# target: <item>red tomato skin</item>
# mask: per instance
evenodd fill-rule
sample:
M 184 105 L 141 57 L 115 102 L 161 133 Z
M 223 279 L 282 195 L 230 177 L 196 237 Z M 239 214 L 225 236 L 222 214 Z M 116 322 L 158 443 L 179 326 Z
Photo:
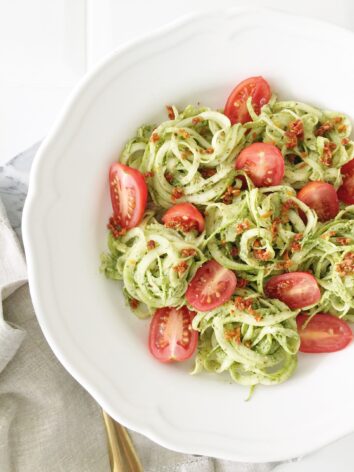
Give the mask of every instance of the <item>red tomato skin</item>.
M 203 216 L 199 210 L 191 203 L 181 203 L 173 206 L 166 211 L 162 218 L 162 222 L 168 227 L 170 224 L 173 228 L 173 221 L 175 221 L 178 227 L 178 221 L 181 219 L 180 225 L 183 230 L 183 225 L 185 226 L 184 230 L 188 232 L 188 226 L 191 225 L 187 223 L 194 223 L 200 233 L 204 231 L 205 225 L 205 221 Z
M 315 211 L 318 217 L 319 221 L 323 222 L 335 218 L 339 211 L 339 203 L 337 193 L 333 185 L 325 182 L 316 181 L 307 183 L 298 193 L 297 198 Z
M 351 175 L 344 176 L 343 183 L 339 189 L 338 189 L 337 193 L 339 200 L 348 205 L 350 205 L 354 204 L 354 173 Z
M 265 293 L 270 298 L 277 298 L 289 306 L 290 309 L 297 309 L 306 307 L 318 302 L 322 296 L 316 279 L 312 274 L 305 272 L 290 272 L 271 277 L 267 282 L 265 286 Z M 297 291 L 301 293 L 296 293 Z
M 341 167 L 341 174 L 345 175 L 350 174 L 354 172 L 354 159 L 352 159 Z
M 223 267 L 213 259 L 203 264 L 197 271 L 195 275 L 189 284 L 186 293 L 187 303 L 197 310 L 205 312 L 213 309 L 221 305 L 231 298 L 237 284 L 237 279 L 235 274 L 230 270 Z M 213 284 L 214 278 L 217 278 L 217 285 Z
M 143 174 L 138 170 L 120 163 L 113 163 L 110 168 L 109 175 L 109 180 L 111 200 L 113 211 L 116 217 L 117 217 L 122 228 L 130 229 L 138 225 L 142 219 L 146 208 L 148 192 L 146 183 Z M 126 195 L 128 191 L 131 193 L 134 202 L 130 218 L 126 218 L 127 215 L 121 215 L 119 199 L 122 194 Z M 119 191 L 115 182 L 117 180 L 124 183 L 124 190 Z
M 353 340 L 353 334 L 351 328 L 345 321 L 327 313 L 318 313 L 312 318 L 304 329 L 301 329 L 309 317 L 304 314 L 299 314 L 296 319 L 299 333 L 301 340 L 300 351 L 304 353 L 324 353 L 335 352 L 344 349 Z
M 196 349 L 198 341 L 198 331 L 191 329 L 191 323 L 196 313 L 191 311 L 185 306 L 179 309 L 168 307 L 161 308 L 156 310 L 150 323 L 149 340 L 148 344 L 151 354 L 158 360 L 163 363 L 181 362 L 190 358 L 194 353 Z M 165 345 L 165 340 L 163 335 L 165 329 L 167 340 L 170 333 L 167 325 L 171 320 L 171 316 L 174 317 L 175 329 L 179 329 L 180 333 L 179 339 L 173 339 L 175 345 L 171 346 L 171 341 Z M 184 347 L 183 345 L 183 336 L 187 336 L 188 342 Z M 188 334 L 183 334 L 185 330 Z M 174 335 L 179 334 L 174 331 Z M 161 341 L 161 346 L 158 345 Z
M 224 113 L 230 120 L 232 124 L 239 123 L 245 123 L 252 120 L 247 109 L 246 102 L 248 97 L 252 95 L 252 103 L 256 113 L 259 114 L 262 106 L 268 102 L 271 96 L 271 90 L 267 81 L 261 76 L 251 77 L 241 82 L 233 89 L 226 102 Z
M 353 159 L 347 163 L 341 168 L 341 172 L 343 175 L 343 182 L 337 193 L 340 200 L 344 203 L 348 205 L 354 204 L 354 159 Z
M 284 176 L 285 168 L 284 159 L 279 149 L 271 143 L 253 143 L 242 150 L 236 159 L 235 166 L 238 170 L 244 169 L 247 173 L 256 187 L 266 187 L 280 184 Z

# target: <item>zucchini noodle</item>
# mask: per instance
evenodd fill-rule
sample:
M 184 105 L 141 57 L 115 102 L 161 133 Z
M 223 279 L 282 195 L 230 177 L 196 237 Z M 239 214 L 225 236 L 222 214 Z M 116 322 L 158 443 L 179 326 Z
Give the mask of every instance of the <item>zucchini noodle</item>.
M 354 211 L 354 205 L 347 207 L 339 213 L 335 219 L 325 224 L 321 225 L 311 239 L 305 245 L 302 265 L 303 269 L 313 272 L 318 281 L 319 285 L 323 288 L 323 292 L 320 302 L 309 312 L 313 314 L 320 312 L 327 312 L 345 319 L 349 321 L 354 321 L 354 274 L 346 271 L 346 261 L 351 260 L 352 256 L 354 257 L 354 227 L 353 223 Z
M 183 297 L 189 282 L 199 267 L 206 259 L 200 248 L 203 237 L 194 237 L 190 235 L 186 238 L 173 229 L 168 229 L 158 222 L 150 212 L 139 226 L 128 231 L 121 237 L 116 239 L 109 235 L 109 245 L 110 253 L 102 255 L 102 268 L 107 277 L 118 280 L 123 280 L 125 292 L 128 299 L 140 302 L 146 305 L 146 309 L 139 309 L 138 314 L 142 317 L 151 315 L 155 309 L 167 306 L 179 307 L 185 304 Z
M 137 316 L 143 318 L 151 316 L 157 308 L 186 306 L 185 291 L 198 269 L 206 260 L 214 259 L 225 268 L 235 271 L 239 284 L 231 300 L 209 312 L 196 312 L 192 327 L 199 332 L 199 343 L 193 374 L 203 371 L 218 373 L 227 372 L 235 382 L 248 386 L 277 384 L 289 378 L 295 370 L 300 341 L 295 320 L 298 313 L 276 299 L 267 299 L 264 295 L 264 285 L 271 276 L 290 271 L 307 271 L 314 274 L 321 289 L 321 300 L 316 304 L 306 308 L 309 315 L 325 312 L 354 321 L 354 206 L 343 206 L 337 217 L 326 223 L 319 222 L 315 212 L 297 198 L 297 191 L 310 181 L 330 182 L 336 189 L 342 184 L 341 167 L 354 157 L 354 144 L 350 139 L 351 123 L 345 115 L 320 109 L 295 101 L 280 101 L 274 96 L 256 115 L 249 98 L 247 105 L 252 120 L 244 124 L 231 125 L 230 119 L 221 112 L 189 105 L 180 113 L 175 106 L 171 108 L 173 118 L 158 125 L 145 125 L 138 129 L 136 136 L 126 144 L 120 157 L 120 162 L 139 170 L 145 175 L 149 193 L 148 207 L 140 225 L 114 237 L 111 231 L 108 236 L 108 252 L 101 255 L 101 269 L 108 278 L 123 281 L 125 297 Z M 254 142 L 272 143 L 280 149 L 285 161 L 285 175 L 281 186 L 256 188 L 245 172 L 235 170 L 235 159 L 243 149 Z M 195 231 L 186 232 L 168 228 L 161 223 L 161 215 L 172 205 L 184 202 L 194 203 L 205 216 L 205 229 L 200 235 Z
M 249 289 L 239 289 L 235 291 L 236 298 L 241 297 L 246 300 L 252 300 L 252 314 L 242 309 L 238 309 L 233 302 L 228 302 L 212 311 L 200 313 L 193 319 L 193 328 L 200 332 L 200 338 L 194 373 L 198 373 L 202 370 L 219 373 L 227 371 L 235 381 L 243 385 L 270 384 L 280 383 L 290 377 L 296 366 L 297 360 L 296 356 L 300 342 L 296 327 L 295 317 L 298 312 L 291 311 L 287 306 L 278 300 L 267 300 L 258 293 Z
M 255 114 L 249 99 L 248 108 L 253 121 L 243 125 L 249 130 L 247 140 L 248 144 L 255 141 L 274 143 L 281 151 L 285 159 L 285 173 L 284 182 L 296 189 L 303 187 L 309 181 L 324 181 L 330 183 L 337 189 L 342 182 L 340 167 L 354 157 L 354 151 L 353 142 L 349 140 L 352 129 L 350 120 L 346 115 L 329 111 L 324 111 L 309 105 L 294 101 L 277 101 L 274 95 L 269 103 L 264 106 L 259 116 Z M 295 123 L 300 123 L 303 130 L 303 138 L 298 140 L 292 140 L 291 126 Z

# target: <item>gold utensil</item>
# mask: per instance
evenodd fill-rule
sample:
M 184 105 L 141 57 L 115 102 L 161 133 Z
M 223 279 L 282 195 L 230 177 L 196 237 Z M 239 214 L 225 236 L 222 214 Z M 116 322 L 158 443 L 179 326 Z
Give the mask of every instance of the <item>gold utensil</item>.
M 108 439 L 110 462 L 112 472 L 143 472 L 143 469 L 133 444 L 129 435 L 125 428 L 110 417 L 106 412 L 102 411 Z

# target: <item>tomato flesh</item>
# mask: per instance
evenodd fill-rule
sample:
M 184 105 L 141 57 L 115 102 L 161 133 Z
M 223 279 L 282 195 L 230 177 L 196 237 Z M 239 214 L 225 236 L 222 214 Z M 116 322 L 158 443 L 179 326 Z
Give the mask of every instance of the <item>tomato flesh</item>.
M 111 164 L 109 175 L 110 193 L 113 210 L 116 220 L 122 228 L 130 229 L 138 225 L 142 218 L 146 207 L 148 191 L 144 176 L 137 170 L 123 164 L 117 163 Z
M 306 353 L 321 353 L 338 351 L 343 349 L 350 343 L 353 338 L 353 334 L 351 328 L 345 321 L 326 313 L 318 313 L 311 319 L 305 327 L 303 326 L 309 317 L 303 314 L 298 315 L 296 319 L 298 330 L 301 340 L 300 351 Z
M 149 349 L 153 356 L 161 362 L 178 362 L 183 361 L 189 358 L 194 354 L 198 340 L 198 332 L 192 329 L 191 323 L 195 314 L 185 307 L 179 309 L 171 307 L 157 309 L 151 321 L 149 336 Z
M 272 298 L 276 298 L 282 301 L 292 309 L 297 309 L 306 307 L 318 302 L 322 296 L 317 282 L 314 276 L 306 272 L 291 272 L 271 277 L 267 282 L 265 286 L 265 292 L 268 297 Z
M 254 143 L 242 150 L 238 156 L 235 165 L 236 169 L 245 171 L 249 176 L 256 187 L 266 187 L 280 184 L 284 175 L 285 170 L 284 159 L 279 149 L 275 146 L 269 143 Z
M 210 260 L 200 267 L 191 281 L 186 292 L 186 298 L 189 304 L 199 311 L 209 311 L 221 305 L 231 298 L 237 284 L 237 279 L 235 274 L 230 270 L 223 267 L 217 262 L 214 260 Z
M 303 187 L 298 193 L 297 198 L 315 211 L 320 221 L 324 222 L 334 218 L 339 213 L 339 203 L 337 194 L 335 188 L 329 183 L 317 181 L 319 182 L 310 182 Z
M 200 211 L 191 203 L 180 203 L 182 204 L 177 204 L 168 209 L 164 215 L 163 214 L 162 221 L 166 227 L 171 228 L 178 229 L 187 232 L 192 230 L 196 230 L 200 232 L 204 231 L 205 223 L 204 218 Z
M 230 120 L 232 124 L 239 123 L 244 123 L 252 120 L 248 112 L 246 103 L 248 98 L 252 96 L 252 104 L 256 114 L 259 114 L 262 106 L 268 102 L 271 96 L 271 90 L 267 81 L 263 77 L 259 76 L 257 77 L 252 77 L 245 80 L 238 84 L 232 91 L 228 98 L 225 106 L 224 113 Z
M 343 182 L 337 193 L 340 200 L 345 203 L 349 205 L 354 204 L 354 159 L 347 163 L 341 168 L 341 172 L 343 175 Z

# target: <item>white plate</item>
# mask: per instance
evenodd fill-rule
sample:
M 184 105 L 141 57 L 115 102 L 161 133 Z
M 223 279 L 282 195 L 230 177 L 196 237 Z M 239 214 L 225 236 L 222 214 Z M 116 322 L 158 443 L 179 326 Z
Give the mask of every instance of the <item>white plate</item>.
M 80 84 L 60 118 L 38 153 L 33 168 L 30 189 L 25 209 L 23 226 L 32 295 L 39 322 L 53 350 L 66 368 L 95 398 L 117 420 L 163 445 L 176 450 L 242 461 L 265 461 L 280 460 L 305 454 L 354 430 L 354 377 L 351 373 L 354 365 L 354 344 L 345 350 L 331 355 L 301 356 L 296 374 L 282 386 L 257 388 L 251 401 L 246 403 L 247 389 L 207 373 L 192 378 L 187 365 L 161 365 L 150 356 L 147 349 L 147 322 L 137 321 L 125 306 L 120 288 L 116 283 L 106 280 L 98 271 L 100 252 L 105 249 L 106 233 L 105 224 L 110 212 L 107 179 L 107 169 L 139 124 L 165 118 L 164 105 L 174 103 L 178 106 L 199 102 L 214 107 L 222 107 L 233 85 L 248 76 L 263 74 L 282 98 L 293 98 L 350 113 L 354 108 L 352 55 L 354 40 L 352 33 L 327 24 L 270 11 L 237 9 L 232 11 L 194 16 L 169 26 L 116 52 Z

